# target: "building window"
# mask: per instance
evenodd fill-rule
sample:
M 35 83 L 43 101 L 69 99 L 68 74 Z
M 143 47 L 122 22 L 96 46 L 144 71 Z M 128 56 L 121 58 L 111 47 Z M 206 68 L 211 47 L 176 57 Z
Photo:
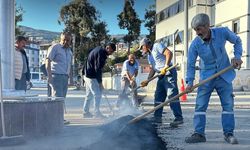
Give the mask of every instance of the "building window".
M 240 20 L 236 20 L 234 21 L 233 22 L 233 32 L 235 33 L 239 33 L 240 31 Z
M 159 18 L 159 22 L 165 19 L 165 14 L 163 10 L 160 14 Z
M 216 27 L 223 27 L 221 26 L 223 25 L 220 24 L 216 25 Z
M 193 35 L 192 31 L 194 30 L 190 29 L 188 31 L 188 41 L 191 41 L 193 37 L 193 36 L 192 33 Z
M 167 44 L 168 46 L 173 45 L 173 34 L 172 34 L 168 36 L 168 43 Z
M 216 0 L 217 3 L 219 3 L 225 0 Z
M 184 11 L 184 0 L 180 0 L 170 6 L 164 9 L 160 12 L 157 14 L 156 15 L 156 23 L 162 22 L 161 21 L 173 16 L 179 13 L 180 12 Z
M 184 35 L 184 31 L 183 30 L 179 32 L 178 33 L 175 39 L 175 43 L 178 44 L 183 43 Z
M 188 6 L 191 7 L 194 5 L 193 2 L 193 0 L 188 0 Z

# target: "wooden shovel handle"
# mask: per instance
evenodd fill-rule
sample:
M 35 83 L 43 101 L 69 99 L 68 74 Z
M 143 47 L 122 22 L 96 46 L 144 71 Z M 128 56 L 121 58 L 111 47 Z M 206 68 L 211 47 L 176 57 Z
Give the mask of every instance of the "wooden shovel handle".
M 156 78 L 162 75 L 160 74 L 158 74 L 154 76 L 147 80 L 148 83 L 155 79 Z M 178 62 L 177 64 L 173 65 L 166 69 L 166 72 L 178 66 Z M 134 91 L 142 87 L 141 85 L 132 90 L 133 91 Z
M 129 121 L 129 125 L 130 123 L 134 123 L 144 118 L 149 114 L 171 102 L 184 95 L 185 94 L 189 93 L 195 89 L 196 88 L 217 77 L 226 72 L 234 68 L 233 65 L 231 65 L 213 75 L 210 77 L 194 85 L 191 89 L 192 90 L 186 90 L 179 94 L 167 100 L 159 105 L 158 105 L 150 110 L 140 115 Z

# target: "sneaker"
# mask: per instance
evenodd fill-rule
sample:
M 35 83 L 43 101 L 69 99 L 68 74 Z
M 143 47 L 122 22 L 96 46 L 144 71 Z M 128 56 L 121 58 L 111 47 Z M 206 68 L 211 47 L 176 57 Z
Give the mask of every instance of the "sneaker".
M 228 134 L 225 134 L 224 138 L 226 142 L 230 143 L 231 144 L 238 144 L 238 141 L 236 137 L 233 137 L 235 136 L 231 133 L 226 133 Z
M 190 136 L 192 137 L 187 137 L 185 140 L 186 143 L 195 143 L 206 142 L 206 140 L 205 136 L 198 133 L 195 133 Z
M 179 127 L 177 126 L 184 123 L 183 120 L 184 119 L 174 119 L 174 121 L 170 123 L 170 126 L 173 127 Z
M 70 124 L 70 121 L 64 120 L 64 125 L 66 125 Z
M 101 113 L 102 112 L 97 112 L 94 116 L 94 118 L 99 118 L 101 119 L 108 118 Z
M 92 118 L 94 116 L 89 112 L 85 112 L 84 114 L 83 112 L 83 117 L 86 118 Z

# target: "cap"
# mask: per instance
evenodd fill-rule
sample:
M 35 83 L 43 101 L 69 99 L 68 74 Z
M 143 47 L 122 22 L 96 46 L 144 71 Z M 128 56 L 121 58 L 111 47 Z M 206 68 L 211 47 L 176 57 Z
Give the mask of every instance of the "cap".
M 151 46 L 151 42 L 150 39 L 146 38 L 143 38 L 140 42 L 139 50 L 141 50 L 143 45 L 147 45 Z

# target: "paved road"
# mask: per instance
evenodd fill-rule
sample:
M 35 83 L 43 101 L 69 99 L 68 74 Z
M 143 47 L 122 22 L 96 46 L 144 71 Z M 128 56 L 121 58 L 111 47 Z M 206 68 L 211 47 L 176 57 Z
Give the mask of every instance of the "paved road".
M 167 144 L 168 149 L 177 150 L 185 149 L 186 150 L 220 150 L 224 149 L 231 150 L 250 150 L 250 95 L 247 93 L 242 94 L 236 93 L 236 101 L 235 99 L 236 107 L 235 111 L 236 123 L 236 127 L 235 134 L 238 138 L 240 144 L 234 145 L 227 144 L 223 139 L 220 120 L 221 106 L 220 108 L 218 97 L 213 96 L 210 103 L 207 114 L 207 121 L 206 132 L 207 142 L 200 144 L 188 144 L 184 143 L 185 137 L 190 135 L 193 131 L 192 122 L 195 94 L 189 96 L 187 102 L 182 102 L 182 106 L 185 122 L 182 126 L 173 129 L 169 127 L 169 122 L 171 122 L 173 117 L 168 106 L 165 107 L 164 119 L 163 123 L 157 125 L 159 135 Z M 82 150 L 87 145 L 99 139 L 102 133 L 97 127 L 99 125 L 117 118 L 118 116 L 112 117 L 112 114 L 105 100 L 102 101 L 102 111 L 105 115 L 110 116 L 110 119 L 103 120 L 97 119 L 84 119 L 82 116 L 82 107 L 84 100 L 84 92 L 70 89 L 66 101 L 66 110 L 65 119 L 70 121 L 72 123 L 65 126 L 63 132 L 54 136 L 34 138 L 35 139 L 28 139 L 26 144 L 20 146 L 10 147 L 0 147 L 1 150 L 73 150 Z M 152 103 L 153 95 L 147 92 L 146 104 L 143 109 L 147 110 L 152 108 Z M 117 99 L 117 93 L 113 92 L 107 92 L 108 99 L 112 106 L 114 106 Z M 46 90 L 42 89 L 34 89 L 29 93 L 37 94 L 41 97 L 46 96 Z

